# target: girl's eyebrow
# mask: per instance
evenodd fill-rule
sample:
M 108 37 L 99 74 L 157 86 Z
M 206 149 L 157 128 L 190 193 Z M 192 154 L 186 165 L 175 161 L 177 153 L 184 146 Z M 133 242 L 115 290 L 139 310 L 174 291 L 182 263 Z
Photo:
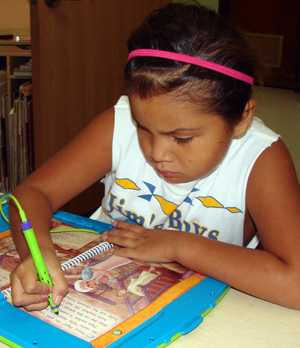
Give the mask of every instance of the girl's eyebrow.
M 198 131 L 202 128 L 190 128 L 180 127 L 182 128 L 177 128 L 173 130 L 165 132 L 161 132 L 163 133 L 161 134 L 170 135 L 178 133 L 186 133 L 194 131 Z M 132 117 L 134 121 L 135 121 L 137 125 L 145 129 L 147 129 L 146 127 L 141 124 L 141 123 L 136 120 L 133 114 L 132 113 Z
M 164 133 L 165 134 L 183 133 L 191 132 L 192 131 L 197 131 L 201 129 L 199 128 L 179 128 L 175 129 L 175 130 Z
M 179 133 L 187 133 L 195 131 L 198 131 L 202 128 L 187 128 L 183 127 L 181 128 L 177 128 L 173 130 L 165 132 L 160 132 L 162 133 L 160 134 L 171 135 Z M 147 128 L 140 123 L 135 119 L 133 115 L 132 116 L 133 120 L 135 121 L 138 126 L 142 128 L 147 129 Z

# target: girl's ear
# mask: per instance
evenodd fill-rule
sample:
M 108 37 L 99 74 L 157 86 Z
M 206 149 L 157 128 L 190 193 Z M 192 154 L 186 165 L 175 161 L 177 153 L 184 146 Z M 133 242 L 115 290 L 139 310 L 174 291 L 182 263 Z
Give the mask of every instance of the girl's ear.
M 250 99 L 247 103 L 245 107 L 245 109 L 243 113 L 242 118 L 238 124 L 234 127 L 234 137 L 240 137 L 244 135 L 249 127 L 253 119 L 257 105 L 257 101 L 253 99 Z

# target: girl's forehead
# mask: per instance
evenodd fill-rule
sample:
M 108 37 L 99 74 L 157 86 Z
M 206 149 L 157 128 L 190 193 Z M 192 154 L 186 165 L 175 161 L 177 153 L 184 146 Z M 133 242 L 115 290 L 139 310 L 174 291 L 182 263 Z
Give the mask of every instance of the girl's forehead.
M 131 112 L 137 117 L 149 114 L 170 115 L 186 115 L 184 114 L 196 115 L 197 113 L 195 105 L 187 101 L 181 100 L 177 100 L 168 96 L 164 95 L 160 95 L 147 98 L 142 98 L 136 95 L 130 95 L 129 98 L 131 108 Z
M 219 117 L 214 114 L 209 114 L 202 111 L 200 109 L 196 104 L 189 101 L 186 101 L 182 98 L 174 98 L 167 95 L 160 95 L 147 98 L 142 98 L 135 94 L 129 96 L 130 105 L 132 114 L 134 118 L 146 117 L 149 116 L 153 117 L 158 115 L 162 117 L 163 116 L 168 116 L 172 119 L 176 118 L 176 116 L 183 116 L 191 118 L 206 118 Z
M 210 124 L 218 125 L 224 127 L 225 122 L 217 115 L 206 114 L 198 111 L 194 105 L 190 102 L 179 100 L 177 101 L 167 96 L 163 95 L 156 96 L 149 98 L 142 98 L 136 95 L 129 96 L 131 111 L 134 120 L 144 127 L 147 128 L 155 128 L 163 133 L 171 133 L 177 131 L 199 130 Z

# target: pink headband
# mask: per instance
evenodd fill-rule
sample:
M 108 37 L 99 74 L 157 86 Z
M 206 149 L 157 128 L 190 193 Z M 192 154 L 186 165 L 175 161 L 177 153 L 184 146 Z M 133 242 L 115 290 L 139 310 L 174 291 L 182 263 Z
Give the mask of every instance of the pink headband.
M 194 57 L 173 52 L 151 49 L 138 49 L 130 52 L 128 59 L 129 60 L 134 57 L 140 56 L 149 57 L 155 57 L 162 58 L 179 61 L 207 68 L 208 69 L 216 71 L 223 74 L 245 82 L 253 86 L 254 81 L 253 77 L 250 76 L 233 69 L 211 62 L 198 58 Z

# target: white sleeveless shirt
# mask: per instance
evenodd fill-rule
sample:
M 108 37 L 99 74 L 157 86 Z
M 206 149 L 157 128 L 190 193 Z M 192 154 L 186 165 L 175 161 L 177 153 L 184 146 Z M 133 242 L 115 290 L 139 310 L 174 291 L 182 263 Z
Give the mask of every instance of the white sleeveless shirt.
M 104 222 L 111 223 L 116 220 L 123 220 L 130 219 L 143 226 L 150 229 L 159 228 L 185 231 L 236 245 L 243 246 L 243 231 L 246 206 L 246 192 L 248 177 L 256 160 L 262 152 L 274 142 L 278 140 L 279 136 L 263 124 L 259 119 L 255 118 L 244 136 L 233 140 L 225 157 L 216 169 L 205 178 L 192 182 L 180 184 L 171 184 L 164 181 L 146 161 L 140 148 L 137 135 L 136 126 L 131 116 L 129 101 L 126 96 L 122 96 L 115 107 L 115 122 L 113 140 L 113 147 L 112 170 L 102 181 L 105 185 L 105 196 L 102 202 L 102 206 L 90 217 Z

